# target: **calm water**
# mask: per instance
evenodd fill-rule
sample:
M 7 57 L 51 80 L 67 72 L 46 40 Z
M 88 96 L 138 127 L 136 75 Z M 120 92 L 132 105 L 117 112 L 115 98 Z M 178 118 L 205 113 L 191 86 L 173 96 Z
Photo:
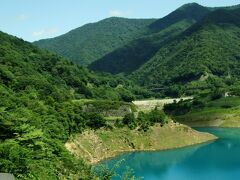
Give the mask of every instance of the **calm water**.
M 154 152 L 142 152 L 128 153 L 111 160 L 104 162 L 110 167 L 121 159 L 125 159 L 125 160 L 118 169 L 118 173 L 125 171 L 127 166 L 134 170 L 137 177 L 142 177 L 147 180 L 236 180 L 240 180 L 240 129 L 234 128 L 229 129 L 225 128 L 202 128 L 198 130 L 212 133 L 221 138 L 214 142 L 173 150 Z

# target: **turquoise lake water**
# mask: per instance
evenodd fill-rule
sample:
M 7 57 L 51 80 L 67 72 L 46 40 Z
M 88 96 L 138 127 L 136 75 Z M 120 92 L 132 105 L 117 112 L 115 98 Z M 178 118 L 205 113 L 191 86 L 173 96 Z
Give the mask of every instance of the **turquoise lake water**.
M 110 167 L 117 162 L 124 159 L 117 171 L 120 174 L 126 171 L 127 166 L 132 169 L 137 177 L 142 177 L 147 180 L 240 180 L 240 129 L 234 128 L 200 128 L 199 131 L 209 132 L 219 137 L 220 139 L 213 142 L 178 149 L 172 150 L 153 152 L 141 152 L 127 153 L 110 160 L 104 162 Z M 119 179 L 117 176 L 112 179 Z

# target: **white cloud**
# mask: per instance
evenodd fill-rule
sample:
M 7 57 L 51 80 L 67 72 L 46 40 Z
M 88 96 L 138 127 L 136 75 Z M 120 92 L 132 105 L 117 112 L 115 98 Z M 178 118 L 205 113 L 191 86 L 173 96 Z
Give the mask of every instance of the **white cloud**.
M 109 12 L 109 16 L 120 17 L 125 17 L 129 15 L 130 14 L 132 14 L 128 11 L 114 10 L 110 10 Z
M 24 21 L 28 18 L 25 14 L 21 14 L 17 16 L 17 20 L 20 21 Z
M 44 29 L 37 31 L 33 32 L 32 35 L 32 36 L 37 37 L 49 36 L 57 33 L 58 32 L 58 28 L 47 28 L 49 29 Z

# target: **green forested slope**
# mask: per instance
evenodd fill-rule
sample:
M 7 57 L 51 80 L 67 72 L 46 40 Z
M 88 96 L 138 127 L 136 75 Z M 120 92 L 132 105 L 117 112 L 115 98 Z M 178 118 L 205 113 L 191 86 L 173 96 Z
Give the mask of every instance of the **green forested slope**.
M 110 53 L 98 60 L 94 62 L 89 67 L 94 70 L 99 71 L 109 72 L 115 74 L 121 73 L 128 74 L 138 69 L 142 65 L 154 56 L 155 53 L 165 44 L 169 41 L 173 39 L 179 34 L 188 28 L 205 15 L 211 11 L 209 9 L 200 5 L 194 3 L 185 5 L 179 8 L 165 17 L 158 20 L 149 25 L 149 30 L 147 35 L 141 37 L 114 51 Z
M 147 62 L 159 56 L 161 50 L 172 44 L 173 47 L 178 46 L 179 47 L 170 53 L 172 54 L 166 54 L 166 59 L 176 53 L 182 53 L 181 49 L 184 43 L 186 46 L 190 43 L 189 47 L 185 47 L 191 49 L 195 42 L 187 42 L 187 36 L 190 40 L 194 32 L 200 29 L 198 26 L 210 24 L 218 26 L 215 21 L 219 20 L 226 23 L 231 24 L 232 17 L 228 15 L 231 10 L 237 10 L 239 6 L 212 8 L 204 7 L 196 3 L 191 3 L 182 6 L 165 17 L 157 20 L 139 20 L 119 18 L 112 18 L 106 19 L 97 23 L 89 24 L 79 28 L 59 37 L 47 40 L 42 40 L 34 43 L 39 46 L 55 52 L 66 57 L 71 61 L 86 65 L 89 65 L 89 68 L 96 71 L 105 72 L 109 72 L 113 74 L 121 74 L 128 75 L 137 70 L 139 70 L 132 76 L 144 85 L 148 79 L 158 79 L 155 84 L 159 85 L 160 79 L 165 79 L 164 81 L 172 81 L 165 78 L 167 77 L 158 78 L 158 74 L 159 68 L 154 69 L 152 73 L 155 77 L 150 76 L 146 77 L 147 70 L 140 70 L 143 69 L 149 69 L 149 73 L 151 70 Z M 208 46 L 212 46 L 207 42 L 200 42 L 202 41 L 207 41 L 208 36 L 211 38 L 216 39 L 217 37 L 214 33 L 213 27 L 209 27 L 209 30 L 205 28 L 206 33 L 198 36 L 203 36 L 203 40 L 200 38 L 198 43 L 207 43 Z M 196 50 L 194 53 L 201 55 L 203 52 Z M 211 16 L 204 17 L 213 11 L 217 14 L 212 13 Z M 224 31 L 222 26 L 221 27 L 217 27 L 214 29 L 221 29 Z M 181 38 L 183 40 L 182 44 L 178 44 Z M 170 69 L 169 74 L 173 70 L 170 65 Z M 192 77 L 193 81 L 197 77 Z M 153 84 L 150 80 L 148 84 Z M 204 18 L 204 22 L 203 24 L 202 18 Z M 160 86 L 165 85 L 161 83 Z M 197 39 L 193 41 L 198 41 Z
M 156 31 L 158 31 L 166 28 L 171 25 L 183 20 L 184 19 L 190 21 L 194 21 L 194 22 L 198 21 L 211 11 L 211 9 L 207 7 L 202 6 L 196 3 L 190 3 L 182 6 L 168 15 L 156 21 L 150 25 L 150 28 Z
M 154 57 L 132 75 L 134 79 L 143 85 L 148 86 L 165 87 L 169 93 L 172 90 L 180 90 L 179 87 L 190 89 L 192 90 L 209 88 L 213 86 L 217 87 L 231 84 L 240 78 L 239 73 L 240 61 L 240 20 L 239 15 L 240 9 L 239 8 L 232 10 L 226 10 L 222 9 L 214 11 L 180 35 L 174 40 L 168 43 L 159 50 Z
M 98 60 L 92 63 L 89 68 L 95 71 L 104 72 L 108 72 L 113 74 L 117 74 L 122 73 L 126 75 L 131 73 L 136 70 L 149 60 L 159 49 L 162 46 L 167 42 L 173 39 L 177 35 L 187 29 L 193 22 L 183 20 L 157 33 L 150 33 L 149 35 L 145 36 L 133 41 L 126 45 L 118 49 Z
M 83 179 L 94 179 L 89 167 L 83 161 L 74 159 L 64 147 L 64 144 L 71 134 L 82 132 L 86 128 L 96 129 L 105 126 L 105 121 L 102 116 L 95 113 L 87 112 L 83 112 L 81 104 L 76 104 L 73 100 L 85 98 L 120 100 L 131 101 L 134 96 L 133 92 L 143 92 L 138 90 L 129 82 L 117 77 L 111 77 L 107 75 L 102 76 L 94 74 L 83 68 L 73 64 L 57 56 L 45 51 L 38 49 L 31 44 L 15 37 L 0 32 L 0 172 L 4 172 L 13 173 L 18 179 L 76 179 L 80 177 Z
M 61 36 L 55 38 L 37 41 L 33 43 L 42 48 L 49 50 L 69 59 L 70 61 L 86 66 L 98 59 L 118 48 L 126 44 L 137 37 L 145 33 L 149 24 L 155 21 L 154 19 L 129 19 L 113 17 L 98 22 L 85 25 L 69 32 Z

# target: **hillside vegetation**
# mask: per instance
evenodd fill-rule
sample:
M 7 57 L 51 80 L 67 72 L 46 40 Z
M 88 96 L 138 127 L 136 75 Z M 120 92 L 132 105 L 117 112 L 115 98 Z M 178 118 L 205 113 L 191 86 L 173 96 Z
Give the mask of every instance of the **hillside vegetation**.
M 42 48 L 49 50 L 69 59 L 71 61 L 78 64 L 86 66 L 98 59 L 118 48 L 126 44 L 132 40 L 138 37 L 146 32 L 148 25 L 154 21 L 154 19 L 129 19 L 113 17 L 94 23 L 88 24 L 73 30 L 61 36 L 55 38 L 37 41 L 33 43 Z
M 71 63 L 58 56 L 39 49 L 29 43 L 17 38 L 4 33 L 0 31 L 0 137 L 0 172 L 13 173 L 17 179 L 63 179 L 67 178 L 74 179 L 81 177 L 83 179 L 94 179 L 95 177 L 91 172 L 91 167 L 87 165 L 81 160 L 77 160 L 65 149 L 64 144 L 72 134 L 81 132 L 86 129 L 96 129 L 107 126 L 106 121 L 101 114 L 93 111 L 84 111 L 84 105 L 76 102 L 82 99 L 94 99 L 97 103 L 98 107 L 105 107 L 105 105 L 112 109 L 119 107 L 122 103 L 117 101 L 131 101 L 134 97 L 134 87 L 130 82 L 118 77 L 112 77 L 108 75 L 101 76 L 90 72 L 86 69 Z M 113 100 L 117 102 L 110 102 Z
M 213 91 L 220 88 L 229 91 L 230 88 L 237 85 L 239 77 L 239 31 L 239 18 L 240 6 L 212 8 L 205 7 L 195 3 L 191 3 L 183 6 L 177 9 L 163 18 L 155 20 L 134 20 L 118 18 L 112 18 L 104 20 L 92 25 L 95 33 L 94 40 L 101 38 L 110 39 L 109 41 L 99 41 L 88 47 L 90 51 L 99 50 L 98 44 L 103 48 L 109 42 L 115 42 L 120 46 L 115 46 L 105 53 L 88 63 L 88 67 L 94 71 L 107 72 L 114 74 L 121 74 L 152 91 L 158 93 L 158 97 L 176 97 L 193 95 L 203 91 Z M 123 31 L 127 37 L 121 45 L 115 37 L 119 37 L 123 34 L 121 28 L 115 29 L 111 28 L 113 24 L 127 30 L 127 32 Z M 50 42 L 62 38 L 60 37 L 55 39 L 43 41 L 50 51 L 53 46 Z M 71 55 L 73 53 L 65 48 L 71 45 L 75 47 L 74 41 L 68 41 L 64 47 Z M 129 28 L 133 23 L 135 28 L 129 33 L 126 27 L 120 23 L 125 22 Z M 87 32 L 81 33 L 81 38 L 89 36 Z M 102 35 L 101 33 L 111 33 L 110 37 Z M 81 42 L 73 33 L 71 37 Z M 111 31 L 105 31 L 108 26 Z M 93 42 L 91 37 L 88 42 Z M 60 41 L 56 44 L 63 45 Z M 83 30 L 85 26 L 78 29 Z M 81 49 L 85 49 L 84 45 Z M 84 56 L 84 52 L 80 53 Z M 96 54 L 92 52 L 89 54 Z
M 92 63 L 89 67 L 94 70 L 99 71 L 109 72 L 113 74 L 117 74 L 121 73 L 128 74 L 136 70 L 154 56 L 157 51 L 169 41 L 173 39 L 192 25 L 200 19 L 205 15 L 211 11 L 207 8 L 194 3 L 192 4 L 184 5 L 168 15 L 156 21 L 149 25 L 147 34 L 137 39 L 132 41 L 126 45 L 110 53 L 96 61 Z
M 188 125 L 192 127 L 240 127 L 240 98 L 235 96 L 233 97 L 222 97 L 218 99 L 206 98 L 196 98 L 192 101 L 182 101 L 177 103 L 171 104 L 165 106 L 165 111 L 170 115 L 177 121 L 184 124 Z
M 174 95 L 178 96 L 183 93 L 188 94 L 193 94 L 198 92 L 198 90 L 212 90 L 212 88 L 223 88 L 230 85 L 236 84 L 239 78 L 239 71 L 240 43 L 239 9 L 230 10 L 220 9 L 213 12 L 206 16 L 200 21 L 192 26 L 174 40 L 168 43 L 161 48 L 159 50 L 149 61 L 131 75 L 131 77 L 144 86 L 149 86 L 164 87 L 166 95 Z

